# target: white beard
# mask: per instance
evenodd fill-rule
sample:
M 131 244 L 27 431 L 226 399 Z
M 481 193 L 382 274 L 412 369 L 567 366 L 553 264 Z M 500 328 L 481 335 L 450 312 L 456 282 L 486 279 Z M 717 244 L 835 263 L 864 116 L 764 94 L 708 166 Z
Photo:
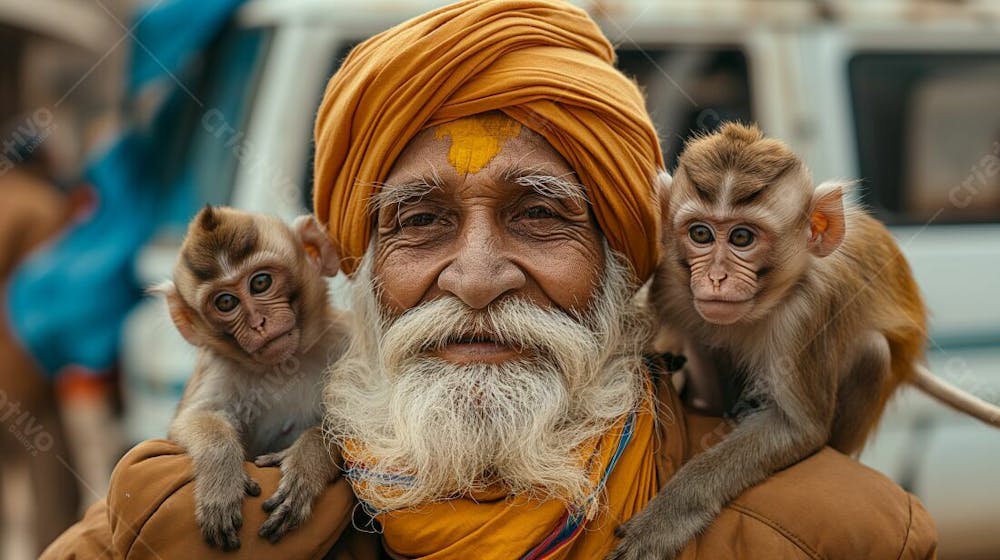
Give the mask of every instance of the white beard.
M 412 484 L 354 484 L 359 498 L 378 511 L 403 509 L 464 495 L 497 483 L 511 494 L 528 494 L 539 499 L 559 498 L 572 508 L 586 505 L 596 490 L 579 445 L 606 432 L 615 421 L 637 408 L 644 397 L 642 351 L 651 334 L 651 321 L 633 302 L 626 269 L 611 256 L 590 310 L 581 319 L 519 299 L 507 297 L 481 312 L 470 309 L 454 296 L 422 304 L 391 321 L 380 311 L 371 278 L 371 260 L 367 256 L 354 281 L 353 304 L 357 319 L 350 348 L 332 368 L 325 393 L 327 434 L 342 445 L 350 440 L 362 446 L 365 458 L 383 474 L 412 477 Z M 511 347 L 525 350 L 527 358 L 501 363 L 454 364 L 429 355 L 453 338 L 470 332 L 483 333 Z

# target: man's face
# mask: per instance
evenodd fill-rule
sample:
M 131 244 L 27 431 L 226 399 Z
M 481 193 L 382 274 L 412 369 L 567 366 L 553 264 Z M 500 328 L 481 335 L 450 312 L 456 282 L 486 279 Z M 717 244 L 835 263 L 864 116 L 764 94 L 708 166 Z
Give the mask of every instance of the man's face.
M 447 296 L 455 296 L 471 309 L 482 310 L 503 297 L 514 296 L 544 308 L 553 308 L 576 315 L 589 308 L 605 261 L 601 235 L 587 205 L 585 194 L 567 163 L 541 136 L 499 113 L 488 113 L 427 129 L 412 140 L 396 161 L 378 197 L 373 276 L 382 288 L 380 303 L 388 315 L 396 316 L 411 308 Z M 437 349 L 437 356 L 451 363 L 498 362 L 516 358 L 519 350 L 488 340 L 461 340 Z
M 332 368 L 326 392 L 326 426 L 345 449 L 361 449 L 353 459 L 377 471 L 373 477 L 352 479 L 358 497 L 379 509 L 400 509 L 496 486 L 509 492 L 554 497 L 576 505 L 600 503 L 589 499 L 597 484 L 578 450 L 635 407 L 641 396 L 641 346 L 648 337 L 647 324 L 630 303 L 634 289 L 624 259 L 608 250 L 590 214 L 584 191 L 563 159 L 540 137 L 502 115 L 491 113 L 426 130 L 410 142 L 372 202 L 378 232 L 353 281 L 354 312 L 360 319 L 348 352 Z M 406 485 L 370 484 L 370 480 L 391 480 L 399 474 L 413 480 Z

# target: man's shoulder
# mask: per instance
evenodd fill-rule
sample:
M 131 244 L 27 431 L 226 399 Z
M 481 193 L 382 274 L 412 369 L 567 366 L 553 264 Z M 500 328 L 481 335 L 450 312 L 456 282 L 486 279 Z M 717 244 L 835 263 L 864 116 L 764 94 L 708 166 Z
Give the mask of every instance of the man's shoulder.
M 716 525 L 734 524 L 778 543 L 798 549 L 795 557 L 825 559 L 848 558 L 933 558 L 937 540 L 935 525 L 918 500 L 882 474 L 830 448 L 825 448 L 810 457 L 774 475 L 763 483 L 749 490 L 732 502 L 721 515 Z M 755 553 L 762 553 L 757 543 Z
M 830 448 L 824 448 L 811 456 L 777 473 L 742 494 L 725 507 L 713 524 L 686 549 L 678 560 L 730 558 L 767 558 L 771 560 L 806 559 L 931 559 L 936 557 L 937 532 L 933 522 L 917 498 L 908 493 L 884 475 Z M 718 443 L 732 427 L 731 422 L 690 410 L 683 405 L 670 382 L 664 378 L 658 385 L 660 424 L 664 433 L 661 468 L 668 478 L 678 461 Z M 677 422 L 676 411 L 683 411 L 684 422 Z

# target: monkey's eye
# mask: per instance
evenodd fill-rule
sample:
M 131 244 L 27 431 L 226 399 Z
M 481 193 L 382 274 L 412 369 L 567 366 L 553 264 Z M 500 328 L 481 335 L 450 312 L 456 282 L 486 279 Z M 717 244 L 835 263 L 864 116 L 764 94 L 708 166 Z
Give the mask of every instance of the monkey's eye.
M 233 310 L 239 304 L 239 299 L 231 294 L 223 293 L 216 297 L 214 301 L 215 306 L 220 312 L 226 313 Z
M 266 273 L 259 273 L 252 277 L 250 284 L 250 289 L 253 294 L 259 294 L 265 292 L 272 284 L 272 278 L 270 274 Z
M 692 241 L 699 244 L 706 244 L 712 242 L 714 239 L 714 235 L 711 229 L 705 225 L 695 224 L 689 228 L 689 236 Z
M 752 244 L 755 238 L 753 232 L 746 228 L 739 227 L 732 230 L 729 235 L 729 240 L 731 244 L 737 247 L 742 248 L 746 247 Z

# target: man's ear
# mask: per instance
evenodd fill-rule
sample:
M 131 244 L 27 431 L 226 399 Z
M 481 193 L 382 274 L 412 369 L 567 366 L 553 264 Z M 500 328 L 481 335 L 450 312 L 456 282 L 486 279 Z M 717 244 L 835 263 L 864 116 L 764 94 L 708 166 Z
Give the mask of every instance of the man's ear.
M 167 281 L 152 287 L 147 291 L 152 294 L 165 296 L 171 318 L 179 332 L 190 344 L 201 347 L 203 343 L 194 326 L 194 311 L 181 297 L 173 282 Z
M 846 232 L 846 227 L 843 184 L 828 182 L 821 185 L 814 190 L 810 211 L 810 235 L 808 243 L 809 250 L 815 255 L 821 257 L 827 256 L 836 250 L 844 239 Z
M 324 276 L 335 276 L 339 270 L 340 264 L 339 254 L 327 234 L 312 215 L 305 215 L 297 217 L 293 224 L 293 229 L 303 245 L 310 260 Z

